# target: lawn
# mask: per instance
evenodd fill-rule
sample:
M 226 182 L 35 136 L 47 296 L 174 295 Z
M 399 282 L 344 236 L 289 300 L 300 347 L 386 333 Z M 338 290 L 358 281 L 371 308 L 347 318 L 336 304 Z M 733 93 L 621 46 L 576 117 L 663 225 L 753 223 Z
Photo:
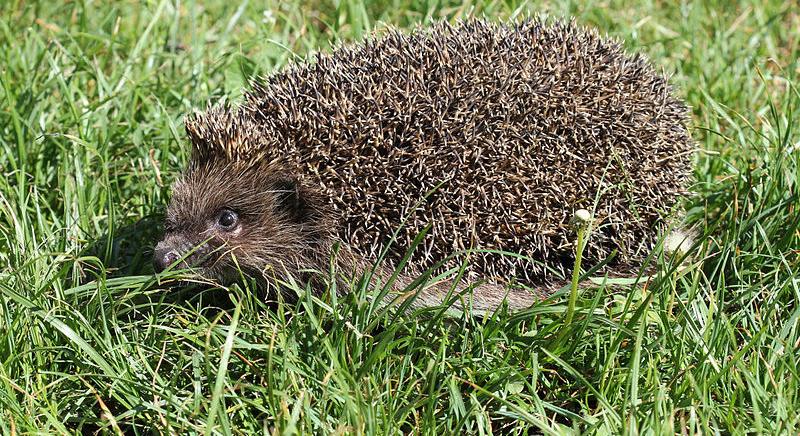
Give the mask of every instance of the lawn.
M 605 0 L 585 2 L 397 0 L 387 2 L 173 1 L 119 2 L 5 0 L 0 5 L 0 280 L 0 434 L 168 433 L 439 434 L 668 434 L 797 434 L 800 429 L 800 193 L 800 8 L 794 0 L 675 2 Z M 170 188 L 189 155 L 182 118 L 222 99 L 237 101 L 248 81 L 318 51 L 359 40 L 376 29 L 477 15 L 499 20 L 533 15 L 568 16 L 624 41 L 627 50 L 642 52 L 667 73 L 692 109 L 691 131 L 699 147 L 685 220 L 699 235 L 681 272 L 673 258 L 653 256 L 662 273 L 630 290 L 597 286 L 581 291 L 571 323 L 564 321 L 569 296 L 563 291 L 521 313 L 445 316 L 441 307 L 413 312 L 376 310 L 369 299 L 375 285 L 356 280 L 345 296 L 329 290 L 318 298 L 304 292 L 298 304 L 265 304 L 243 285 L 214 291 L 174 287 L 181 272 L 153 276 L 150 257 Z

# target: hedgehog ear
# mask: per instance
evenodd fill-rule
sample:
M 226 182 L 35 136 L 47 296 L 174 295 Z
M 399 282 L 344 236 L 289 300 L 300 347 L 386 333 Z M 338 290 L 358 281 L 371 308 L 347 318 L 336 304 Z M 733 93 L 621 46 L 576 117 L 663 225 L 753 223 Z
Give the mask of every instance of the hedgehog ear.
M 273 183 L 272 189 L 276 194 L 276 210 L 281 213 L 288 215 L 293 221 L 300 222 L 306 222 L 312 218 L 312 211 L 298 181 L 286 178 L 287 179 L 280 179 Z

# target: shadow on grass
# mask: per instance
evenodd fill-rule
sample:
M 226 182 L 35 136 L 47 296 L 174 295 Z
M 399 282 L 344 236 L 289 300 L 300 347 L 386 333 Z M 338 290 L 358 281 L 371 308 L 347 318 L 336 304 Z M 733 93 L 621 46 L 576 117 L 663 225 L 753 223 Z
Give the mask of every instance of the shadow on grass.
M 154 274 L 152 259 L 154 246 L 163 234 L 163 214 L 156 214 L 144 217 L 134 222 L 114 228 L 91 243 L 84 252 L 84 255 L 98 258 L 105 267 L 109 277 L 115 277 L 135 275 Z

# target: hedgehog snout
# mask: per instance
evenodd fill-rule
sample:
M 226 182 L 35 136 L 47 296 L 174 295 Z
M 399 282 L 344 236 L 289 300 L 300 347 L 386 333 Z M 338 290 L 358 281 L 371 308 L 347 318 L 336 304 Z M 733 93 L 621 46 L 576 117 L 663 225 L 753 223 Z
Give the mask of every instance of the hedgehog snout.
M 155 249 L 153 263 L 156 272 L 162 272 L 168 267 L 176 262 L 180 257 L 177 251 L 168 247 L 162 246 L 163 242 L 157 245 Z
M 207 260 L 208 254 L 208 250 L 205 243 L 200 246 L 196 246 L 186 241 L 179 237 L 170 236 L 165 238 L 157 244 L 154 250 L 153 264 L 156 272 L 161 272 L 177 262 L 181 261 L 176 267 L 183 268 L 200 266 L 201 263 Z

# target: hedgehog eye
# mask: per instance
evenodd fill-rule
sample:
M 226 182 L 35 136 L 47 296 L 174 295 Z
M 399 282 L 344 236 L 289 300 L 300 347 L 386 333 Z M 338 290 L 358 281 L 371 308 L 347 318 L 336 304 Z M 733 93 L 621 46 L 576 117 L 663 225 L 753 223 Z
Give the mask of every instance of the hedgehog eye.
M 232 210 L 228 209 L 223 209 L 220 213 L 218 217 L 218 225 L 225 230 L 230 230 L 234 229 L 237 225 L 239 220 L 237 213 Z

